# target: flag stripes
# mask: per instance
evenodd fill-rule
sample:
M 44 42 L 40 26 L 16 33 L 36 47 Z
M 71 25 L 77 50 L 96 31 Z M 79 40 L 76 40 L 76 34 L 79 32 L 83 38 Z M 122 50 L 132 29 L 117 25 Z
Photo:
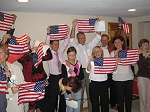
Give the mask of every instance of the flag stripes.
M 37 64 L 36 62 L 34 66 L 36 66 L 36 67 L 42 62 L 42 58 L 44 54 L 43 49 L 43 43 L 40 43 L 37 49 L 37 53 L 38 57 Z
M 86 32 L 84 33 L 93 32 L 95 31 L 95 23 L 96 19 L 80 19 L 78 20 L 77 21 L 77 26 L 78 32 Z
M 121 65 L 125 65 L 124 66 L 133 64 L 137 63 L 137 62 L 139 59 L 139 53 L 137 49 L 133 49 L 131 50 L 127 50 L 127 57 L 124 58 L 120 58 L 120 62 L 117 64 Z
M 0 17 L 1 15 L 0 19 L 1 17 L 0 24 L 0 31 L 6 31 L 10 30 L 12 26 L 14 23 L 15 19 L 14 15 L 6 13 L 0 12 Z
M 50 28 L 50 30 L 48 34 L 48 38 L 51 40 L 61 40 L 67 38 L 69 34 L 69 27 L 67 25 L 64 24 L 60 25 L 49 26 Z
M 25 82 L 24 84 L 20 84 L 19 86 L 18 101 L 19 104 L 29 102 L 40 100 L 44 98 L 45 91 L 35 91 L 35 89 L 34 89 L 36 85 L 36 82 Z
M 106 74 L 111 73 L 115 70 L 117 65 L 116 60 L 115 58 L 103 58 L 103 65 L 102 66 L 98 66 L 94 65 L 94 74 Z

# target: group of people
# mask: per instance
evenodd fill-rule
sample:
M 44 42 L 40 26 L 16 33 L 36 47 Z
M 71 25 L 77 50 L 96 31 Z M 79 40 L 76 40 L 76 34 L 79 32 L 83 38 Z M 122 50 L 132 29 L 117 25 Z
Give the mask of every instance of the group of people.
M 75 31 L 77 23 L 75 19 L 72 24 L 71 32 L 69 37 L 63 40 L 50 40 L 49 45 L 43 45 L 44 53 L 42 58 L 42 62 L 37 66 L 34 66 L 37 61 L 37 54 L 36 52 L 40 42 L 36 40 L 31 48 L 30 43 L 30 38 L 28 38 L 28 43 L 30 50 L 29 52 L 23 55 L 18 55 L 14 58 L 7 51 L 7 43 L 11 40 L 12 36 L 8 34 L 6 34 L 4 39 L 0 46 L 0 74 L 4 81 L 7 80 L 8 84 L 8 89 L 9 95 L 0 90 L 0 108 L 1 112 L 9 112 L 13 111 L 18 112 L 24 112 L 26 107 L 28 112 L 35 112 L 33 111 L 42 112 L 80 112 L 83 107 L 84 99 L 84 91 L 85 89 L 87 94 L 88 108 L 88 112 L 109 112 L 109 104 L 119 112 L 131 112 L 132 108 L 132 84 L 134 77 L 134 75 L 131 69 L 131 65 L 121 65 L 117 64 L 116 69 L 110 74 L 102 73 L 104 74 L 96 74 L 94 70 L 94 64 L 97 59 L 102 59 L 110 57 L 114 57 L 118 64 L 120 60 L 119 52 L 122 50 L 127 50 L 124 38 L 121 36 L 114 37 L 111 44 L 109 42 L 109 36 L 106 34 L 102 34 L 99 32 L 95 32 L 96 36 L 88 43 L 86 43 L 86 35 L 82 32 L 78 32 L 75 37 Z M 139 59 L 137 63 L 139 68 L 138 69 L 138 82 L 140 101 L 140 112 L 149 112 L 150 108 L 150 89 L 149 85 L 150 81 L 150 51 L 149 40 L 145 39 L 141 39 L 138 44 L 139 48 Z M 47 79 L 47 85 L 45 88 L 45 95 L 43 99 L 22 104 L 18 105 L 18 98 L 19 84 L 26 82 L 33 82 L 42 81 Z M 45 68 L 48 68 L 47 72 Z M 74 40 L 77 39 L 77 42 Z

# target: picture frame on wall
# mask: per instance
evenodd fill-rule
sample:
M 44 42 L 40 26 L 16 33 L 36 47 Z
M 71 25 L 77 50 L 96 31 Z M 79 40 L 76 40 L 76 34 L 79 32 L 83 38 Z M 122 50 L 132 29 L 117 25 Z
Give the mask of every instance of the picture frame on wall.
M 125 33 L 120 29 L 119 28 L 119 23 L 115 22 L 108 22 L 108 32 L 110 39 L 110 41 L 113 40 L 114 37 L 117 36 L 121 35 L 122 36 L 125 38 L 125 43 L 126 41 L 127 48 L 130 48 L 128 49 L 132 48 L 132 24 L 128 23 L 129 27 L 129 31 L 131 31 L 127 34 Z

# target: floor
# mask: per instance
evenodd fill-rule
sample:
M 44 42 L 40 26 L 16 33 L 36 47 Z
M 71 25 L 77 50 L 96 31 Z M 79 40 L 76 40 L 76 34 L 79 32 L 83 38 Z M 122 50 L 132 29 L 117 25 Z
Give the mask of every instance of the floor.
M 132 107 L 132 112 L 140 112 L 139 109 L 139 99 L 135 99 L 137 100 L 133 100 Z M 85 108 L 80 112 L 88 112 L 87 108 Z M 110 108 L 110 112 L 116 112 L 118 111 L 111 110 Z

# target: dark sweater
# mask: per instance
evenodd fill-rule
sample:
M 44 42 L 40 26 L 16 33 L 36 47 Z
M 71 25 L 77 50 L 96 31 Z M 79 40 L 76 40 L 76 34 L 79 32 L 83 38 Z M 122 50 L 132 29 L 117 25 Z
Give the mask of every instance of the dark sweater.
M 150 58 L 146 58 L 141 54 L 139 55 L 138 68 L 138 75 L 139 77 L 143 77 L 150 78 Z

